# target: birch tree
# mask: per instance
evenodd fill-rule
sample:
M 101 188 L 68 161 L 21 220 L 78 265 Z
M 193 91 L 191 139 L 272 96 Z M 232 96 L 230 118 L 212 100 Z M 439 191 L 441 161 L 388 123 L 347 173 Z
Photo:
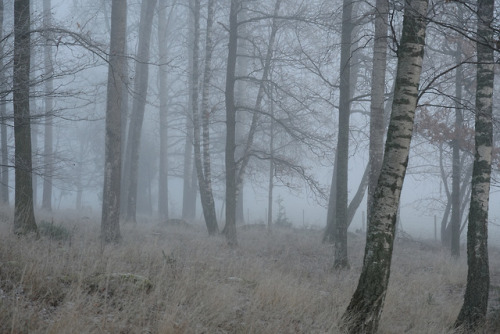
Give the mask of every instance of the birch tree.
M 342 326 L 350 333 L 373 333 L 377 331 L 389 280 L 393 246 L 400 196 L 408 162 L 410 144 L 412 136 L 425 43 L 427 0 L 408 0 L 405 5 L 402 36 L 398 48 L 398 61 L 393 106 L 385 147 L 385 152 L 380 174 L 374 195 L 372 209 L 369 217 L 365 252 L 362 270 L 357 287 L 349 305 L 342 318 Z
M 463 304 L 455 324 L 456 327 L 461 327 L 467 331 L 476 330 L 484 325 L 487 309 L 490 278 L 489 274 L 488 251 L 488 216 L 491 173 L 493 129 L 492 117 L 493 107 L 494 62 L 493 31 L 492 27 L 494 8 L 494 0 L 478 0 L 477 9 L 477 76 L 475 122 L 475 150 L 472 177 L 472 186 L 467 235 L 467 259 L 468 267 L 467 282 Z
M 207 10 L 207 20 L 205 44 L 205 58 L 203 76 L 201 112 L 203 134 L 203 146 L 201 145 L 200 130 L 200 114 L 198 111 L 198 96 L 197 85 L 193 86 L 192 96 L 193 104 L 194 151 L 195 162 L 202 206 L 205 221 L 209 234 L 213 235 L 219 232 L 216 215 L 215 206 L 211 182 L 210 140 L 209 123 L 210 119 L 209 96 L 211 74 L 211 62 L 213 49 L 212 32 L 215 0 L 209 0 Z M 200 0 L 195 0 L 194 17 L 194 37 L 194 50 L 193 55 L 197 55 L 199 46 L 200 14 Z M 193 74 L 199 71 L 194 69 L 198 67 L 198 59 L 193 56 Z M 192 81 L 198 80 L 193 76 Z M 203 158 L 202 155 L 202 147 L 203 149 Z
M 105 242 L 117 242 L 121 239 L 119 222 L 120 214 L 120 187 L 121 165 L 121 118 L 122 102 L 124 98 L 124 92 L 122 84 L 125 62 L 124 54 L 125 54 L 127 10 L 127 0 L 112 0 L 111 25 L 107 93 L 106 117 L 105 152 L 105 162 L 102 211 L 101 230 L 101 239 Z

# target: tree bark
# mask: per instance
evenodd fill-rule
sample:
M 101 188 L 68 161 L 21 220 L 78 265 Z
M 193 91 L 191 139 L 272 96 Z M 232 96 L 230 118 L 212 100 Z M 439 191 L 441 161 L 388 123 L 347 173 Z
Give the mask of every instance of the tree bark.
M 324 243 L 333 244 L 335 240 L 336 229 L 335 222 L 336 199 L 337 195 L 336 196 L 337 184 L 337 166 L 338 156 L 339 155 L 335 154 L 334 163 L 334 167 L 330 187 L 329 199 L 327 213 L 327 221 L 325 230 L 322 241 Z
M 194 219 L 196 215 L 196 189 L 193 183 L 193 173 L 195 173 L 193 166 L 193 128 L 192 111 L 193 107 L 192 94 L 188 94 L 188 109 L 186 113 L 186 135 L 184 147 L 183 178 L 183 193 L 182 214 L 182 218 L 189 221 Z M 188 34 L 189 34 L 187 50 L 188 60 L 188 92 L 192 92 L 194 85 L 198 85 L 198 81 L 193 82 L 193 63 L 194 25 L 194 17 L 193 13 L 194 7 L 194 0 L 188 0 L 189 5 L 188 10 Z
M 227 242 L 231 246 L 237 246 L 236 223 L 236 205 L 237 191 L 236 174 L 235 151 L 236 144 L 235 141 L 236 116 L 235 95 L 235 72 L 237 52 L 238 47 L 237 43 L 238 35 L 238 13 L 241 8 L 241 0 L 231 0 L 229 23 L 229 38 L 226 77 L 225 98 L 226 114 L 226 137 L 225 158 L 226 180 L 226 213 L 225 211 L 226 224 L 224 230 Z
M 127 209 L 126 220 L 132 222 L 136 223 L 138 173 L 139 165 L 139 152 L 148 88 L 149 66 L 148 64 L 150 52 L 150 45 L 153 17 L 157 0 L 143 0 L 141 6 L 141 16 L 139 30 L 138 44 L 136 66 L 134 82 L 134 90 L 131 120 L 128 134 L 127 145 L 129 146 L 130 158 L 130 165 L 129 188 L 127 195 Z
M 369 174 L 367 206 L 367 217 L 370 213 L 374 194 L 381 168 L 383 156 L 383 141 L 385 132 L 384 111 L 384 103 L 385 83 L 387 60 L 387 51 L 388 35 L 387 37 L 388 24 L 389 4 L 388 0 L 376 0 L 375 10 L 375 25 L 373 59 L 372 79 L 371 90 L 370 131 L 369 162 L 370 167 Z
M 103 242 L 117 242 L 121 239 L 119 222 L 120 214 L 120 189 L 121 167 L 121 119 L 122 103 L 124 98 L 122 82 L 125 64 L 126 23 L 127 17 L 127 0 L 112 0 L 110 47 L 107 92 L 106 119 L 105 152 L 105 162 L 103 196 L 101 228 L 101 238 Z
M 14 2 L 14 67 L 13 90 L 14 126 L 15 148 L 15 197 L 14 230 L 16 234 L 38 233 L 34 213 L 33 203 L 32 170 L 31 134 L 30 121 L 30 54 L 31 50 L 30 39 L 30 0 L 18 0 Z
M 30 54 L 31 50 L 30 43 L 30 0 L 16 0 L 14 4 L 14 88 L 13 96 L 14 104 L 14 129 L 15 151 L 15 200 L 14 223 L 14 233 L 19 234 L 25 234 L 33 232 L 38 234 L 33 207 L 33 188 L 31 175 L 32 171 L 30 112 Z
M 158 13 L 158 28 L 159 66 L 158 74 L 159 88 L 159 97 L 160 105 L 159 109 L 160 129 L 160 146 L 159 169 L 159 177 L 158 216 L 160 221 L 163 222 L 167 221 L 169 217 L 168 206 L 168 125 L 167 72 L 166 64 L 168 60 L 167 38 L 168 32 L 168 24 L 166 16 L 166 5 L 160 2 Z
M 451 211 L 451 254 L 454 258 L 458 258 L 460 255 L 460 237 L 461 217 L 460 213 L 461 209 L 461 193 L 460 189 L 461 177 L 461 173 L 460 144 L 463 133 L 462 129 L 463 125 L 463 117 L 461 107 L 462 101 L 462 91 L 463 73 L 461 67 L 457 67 L 455 81 L 455 123 L 454 136 L 452 144 L 452 185 L 451 200 L 452 204 Z M 462 52 L 460 44 L 462 40 L 458 39 L 457 44 L 457 49 L 455 54 L 456 64 L 460 64 L 462 61 Z M 458 15 L 463 16 L 461 8 L 459 8 Z
M 398 52 L 398 63 L 394 99 L 382 167 L 375 192 L 371 213 L 369 217 L 366 246 L 362 270 L 357 288 L 346 311 L 342 317 L 342 325 L 348 333 L 373 333 L 377 331 L 389 280 L 392 254 L 400 196 L 408 162 L 410 144 L 412 135 L 424 49 L 426 25 L 425 15 L 427 10 L 427 0 L 412 0 L 406 2 L 403 23 L 403 30 Z
M 3 204 L 9 204 L 9 170 L 7 138 L 7 130 L 6 109 L 7 103 L 4 93 L 0 98 L 0 129 L 1 133 L 0 137 L 1 153 L 1 163 L 2 165 L 0 169 L 1 176 L 0 183 L 0 197 Z M 4 0 L 0 0 L 0 40 L 4 39 L 3 38 L 4 5 Z M 3 43 L 0 43 L 0 68 L 3 68 L 3 62 L 4 54 Z M 5 78 L 5 72 L 0 69 L 0 82 L 3 89 L 8 89 L 4 86 Z
M 44 150 L 44 176 L 42 202 L 42 209 L 48 211 L 52 211 L 52 189 L 53 167 L 53 90 L 53 68 L 51 40 L 54 40 L 50 31 L 52 23 L 51 4 L 51 0 L 43 0 L 43 25 L 46 30 L 44 33 L 45 40 L 44 51 L 44 73 L 45 77 L 44 81 L 45 87 L 45 95 L 44 99 L 45 103 L 45 113 Z
M 489 271 L 487 242 L 488 234 L 488 217 L 492 154 L 493 125 L 492 121 L 494 74 L 494 62 L 493 31 L 492 27 L 494 8 L 494 0 L 478 0 L 477 12 L 478 18 L 477 35 L 477 76 L 475 124 L 475 154 L 473 166 L 470 209 L 467 236 L 467 257 L 468 267 L 467 282 L 463 305 L 458 316 L 455 326 L 460 327 L 467 331 L 476 330 L 484 325 L 488 304 L 489 282 Z
M 338 135 L 337 146 L 337 151 L 336 198 L 335 218 L 334 263 L 334 268 L 349 268 L 349 264 L 347 250 L 347 230 L 348 226 L 347 219 L 348 191 L 348 160 L 350 105 L 350 79 L 351 53 L 352 15 L 353 4 L 352 0 L 343 0 L 341 43 L 340 78 Z
M 211 63 L 213 48 L 212 37 L 211 32 L 213 24 L 214 8 L 214 0 L 209 0 L 207 12 L 207 24 L 205 44 L 205 63 L 203 79 L 202 96 L 202 105 L 201 110 L 203 134 L 203 156 L 202 158 L 200 131 L 200 115 L 198 111 L 198 92 L 197 85 L 193 86 L 192 96 L 193 104 L 194 149 L 195 157 L 195 162 L 202 207 L 206 225 L 209 235 L 215 235 L 219 232 L 211 183 L 210 139 L 209 126 L 210 111 L 209 108 L 209 92 L 211 75 Z M 200 23 L 200 0 L 195 0 L 194 17 L 194 34 L 193 71 L 193 76 L 192 80 L 195 81 L 198 70 L 198 63 Z

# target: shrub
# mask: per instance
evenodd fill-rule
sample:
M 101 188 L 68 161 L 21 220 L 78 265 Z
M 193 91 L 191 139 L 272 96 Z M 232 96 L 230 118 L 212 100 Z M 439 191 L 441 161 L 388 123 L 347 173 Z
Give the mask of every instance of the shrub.
M 49 238 L 50 239 L 60 241 L 67 240 L 71 238 L 71 232 L 65 227 L 61 225 L 55 225 L 53 222 L 41 221 L 38 226 L 40 234 Z

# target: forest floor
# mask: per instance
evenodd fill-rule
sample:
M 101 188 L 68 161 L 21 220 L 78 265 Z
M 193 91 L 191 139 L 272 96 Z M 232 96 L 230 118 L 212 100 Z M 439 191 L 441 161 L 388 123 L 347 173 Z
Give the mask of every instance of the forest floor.
M 238 248 L 229 248 L 223 237 L 208 237 L 203 226 L 160 226 L 148 223 L 122 227 L 123 242 L 117 245 L 102 245 L 99 241 L 99 225 L 86 219 L 62 219 L 53 223 L 71 234 L 56 234 L 39 238 L 18 238 L 11 234 L 11 217 L 5 215 L 0 221 L 0 333 L 339 333 L 337 324 L 356 286 L 362 263 L 365 237 L 360 234 L 349 234 L 351 270 L 332 271 L 333 247 L 321 244 L 321 231 L 304 229 L 279 229 L 269 232 L 262 228 L 238 229 Z M 380 325 L 379 333 L 451 333 L 450 329 L 462 304 L 467 271 L 464 249 L 461 260 L 453 260 L 435 241 L 416 241 L 407 237 L 396 239 L 390 283 Z M 499 333 L 500 251 L 493 246 L 490 250 L 491 294 L 488 333 Z

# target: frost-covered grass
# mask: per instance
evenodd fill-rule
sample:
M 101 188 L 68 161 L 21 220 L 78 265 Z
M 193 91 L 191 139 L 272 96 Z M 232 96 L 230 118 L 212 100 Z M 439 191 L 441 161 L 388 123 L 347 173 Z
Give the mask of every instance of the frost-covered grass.
M 264 230 L 238 230 L 239 248 L 228 248 L 223 237 L 209 238 L 202 226 L 186 227 L 161 227 L 148 224 L 122 227 L 123 240 L 122 244 L 102 246 L 98 239 L 99 225 L 87 220 L 70 222 L 66 220 L 54 222 L 72 232 L 71 239 L 55 240 L 42 236 L 39 240 L 13 237 L 8 220 L 0 223 L 0 333 L 334 333 L 338 333 L 337 324 L 355 288 L 361 267 L 364 247 L 364 236 L 350 234 L 350 249 L 351 271 L 332 272 L 333 250 L 331 246 L 321 245 L 321 231 L 283 229 L 269 233 Z M 465 258 L 454 262 L 436 243 L 399 240 L 396 245 L 390 285 L 381 322 L 380 333 L 448 333 L 461 305 L 466 276 Z M 492 273 L 497 271 L 500 257 L 497 250 L 492 250 L 491 261 Z M 493 273 L 492 289 L 497 289 L 497 284 Z

